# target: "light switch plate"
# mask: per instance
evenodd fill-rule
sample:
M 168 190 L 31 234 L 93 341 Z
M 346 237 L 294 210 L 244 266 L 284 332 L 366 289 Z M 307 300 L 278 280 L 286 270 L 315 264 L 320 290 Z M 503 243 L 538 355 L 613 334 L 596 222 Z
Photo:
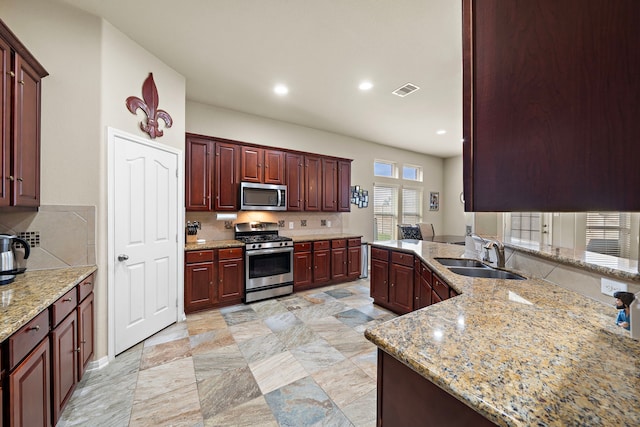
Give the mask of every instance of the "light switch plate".
M 289 229 L 294 229 L 294 222 L 289 222 Z
M 614 293 L 618 291 L 628 291 L 628 285 L 622 282 L 618 282 L 607 278 L 601 278 L 601 291 L 603 294 L 613 296 Z

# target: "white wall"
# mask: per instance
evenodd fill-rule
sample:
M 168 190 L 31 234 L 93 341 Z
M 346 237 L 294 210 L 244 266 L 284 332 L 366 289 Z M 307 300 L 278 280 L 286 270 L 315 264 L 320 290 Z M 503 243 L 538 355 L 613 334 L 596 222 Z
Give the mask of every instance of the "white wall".
M 351 181 L 352 185 L 359 185 L 372 194 L 373 183 L 381 179 L 373 176 L 373 159 L 382 159 L 423 166 L 424 175 L 423 186 L 427 195 L 424 199 L 424 221 L 433 223 L 437 230 L 442 230 L 444 226 L 445 208 L 435 212 L 428 211 L 428 192 L 433 191 L 440 192 L 441 201 L 450 198 L 445 193 L 443 178 L 443 160 L 440 158 L 394 148 L 354 138 L 243 113 L 193 102 L 187 102 L 187 123 L 186 128 L 188 132 L 231 139 L 240 141 L 353 159 Z M 373 210 L 371 202 L 367 209 L 359 209 L 353 206 L 351 212 L 342 214 L 342 230 L 363 235 L 365 240 L 369 241 L 373 240 Z M 460 182 L 462 168 L 460 164 Z
M 442 210 L 447 214 L 444 217 L 444 226 L 442 232 L 437 234 L 456 235 L 465 235 L 465 227 L 467 219 L 464 210 L 464 203 L 461 202 L 460 195 L 463 191 L 463 159 L 461 155 L 454 157 L 448 158 L 444 160 L 444 193 L 441 197 Z

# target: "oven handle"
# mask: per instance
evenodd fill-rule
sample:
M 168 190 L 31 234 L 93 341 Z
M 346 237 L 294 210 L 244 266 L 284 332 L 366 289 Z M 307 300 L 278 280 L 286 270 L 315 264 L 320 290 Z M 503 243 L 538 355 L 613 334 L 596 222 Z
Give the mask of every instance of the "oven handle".
M 248 257 L 256 255 L 261 255 L 277 253 L 288 252 L 293 252 L 293 247 L 280 247 L 276 248 L 262 249 L 254 250 L 250 250 L 245 252 Z

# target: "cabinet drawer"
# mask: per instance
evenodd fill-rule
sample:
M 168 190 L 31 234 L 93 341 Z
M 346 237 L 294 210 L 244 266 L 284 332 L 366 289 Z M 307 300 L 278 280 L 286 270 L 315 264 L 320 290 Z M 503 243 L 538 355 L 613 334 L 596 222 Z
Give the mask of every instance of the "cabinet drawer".
M 82 301 L 93 291 L 94 287 L 95 273 L 94 273 L 82 281 L 77 287 L 77 294 L 78 302 Z
M 314 250 L 328 250 L 330 247 L 330 241 L 326 240 L 327 241 L 319 241 L 313 242 L 313 246 Z
M 243 250 L 243 248 L 239 247 L 238 248 L 220 249 L 218 251 L 218 256 L 220 260 L 229 259 L 233 259 L 242 258 Z
M 60 298 L 51 306 L 52 320 L 52 328 L 54 328 L 70 313 L 77 307 L 77 292 L 75 288 L 66 293 L 65 295 Z
M 348 239 L 348 246 L 351 247 L 360 246 L 361 244 L 361 238 L 351 238 L 353 239 Z
M 395 251 L 391 253 L 391 261 L 394 263 L 403 265 L 411 267 L 413 266 L 413 255 L 408 254 Z
M 31 350 L 35 348 L 40 341 L 48 335 L 49 331 L 49 312 L 47 308 L 39 314 L 33 319 L 19 330 L 8 338 L 8 348 L 9 370 L 13 369 Z
M 438 277 L 434 275 L 433 277 L 432 284 L 433 289 L 443 301 L 449 298 L 449 286 L 443 282 Z
M 187 263 L 194 263 L 208 261 L 214 261 L 214 250 L 205 250 L 203 251 L 190 251 L 186 252 L 185 258 Z
M 372 259 L 376 259 L 384 261 L 388 261 L 389 257 L 389 252 L 388 250 L 372 247 L 371 250 L 371 255 Z
M 334 248 L 345 248 L 347 243 L 345 239 L 341 239 L 337 240 L 332 240 L 331 243 L 331 247 Z
M 305 242 L 303 243 L 295 243 L 294 246 L 294 252 L 309 252 L 311 249 L 311 242 Z

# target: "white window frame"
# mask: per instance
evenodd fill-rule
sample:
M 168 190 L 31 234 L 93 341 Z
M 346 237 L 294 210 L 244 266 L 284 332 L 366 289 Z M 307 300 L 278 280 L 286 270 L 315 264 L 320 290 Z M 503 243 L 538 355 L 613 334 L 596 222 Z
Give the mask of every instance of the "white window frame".
M 393 179 L 398 179 L 398 167 L 396 162 L 389 161 L 387 160 L 375 159 L 374 162 L 373 168 L 374 176 L 379 177 Z M 391 166 L 392 174 L 391 176 L 385 175 L 377 175 L 376 172 L 376 164 L 382 164 Z
M 416 182 L 423 182 L 423 171 L 421 166 L 410 164 L 403 164 L 401 169 L 402 171 L 402 179 L 407 181 Z M 410 168 L 415 169 L 416 173 L 416 179 L 405 178 L 404 173 L 404 169 L 406 168 Z

